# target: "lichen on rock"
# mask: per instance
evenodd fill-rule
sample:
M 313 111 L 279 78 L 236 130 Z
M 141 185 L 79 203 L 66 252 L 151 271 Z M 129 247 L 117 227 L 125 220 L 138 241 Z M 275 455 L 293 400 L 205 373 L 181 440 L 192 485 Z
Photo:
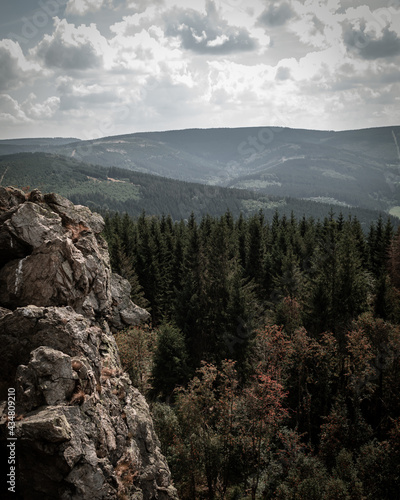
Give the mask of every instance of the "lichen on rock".
M 107 245 L 101 235 L 103 224 L 102 218 L 85 207 L 76 206 L 56 194 L 42 195 L 37 189 L 29 195 L 13 188 L 0 188 L 0 363 L 0 399 L 6 399 L 8 387 L 16 388 L 18 418 L 16 424 L 18 462 L 17 483 L 19 498 L 34 499 L 123 499 L 160 500 L 177 499 L 166 460 L 162 455 L 146 401 L 122 370 L 117 347 L 112 331 L 148 320 L 150 314 L 130 302 L 130 283 L 111 272 Z M 3 401 L 0 405 L 0 427 L 4 446 L 7 435 L 7 405 Z

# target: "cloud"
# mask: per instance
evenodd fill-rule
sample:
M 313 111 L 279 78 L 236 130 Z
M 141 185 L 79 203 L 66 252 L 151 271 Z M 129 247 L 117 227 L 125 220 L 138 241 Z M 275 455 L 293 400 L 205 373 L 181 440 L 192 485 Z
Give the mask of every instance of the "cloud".
M 76 28 L 73 24 L 69 24 L 65 19 L 54 18 L 55 29 L 52 35 L 45 35 L 41 42 L 31 52 L 44 62 L 48 68 L 58 68 L 64 70 L 78 70 L 83 71 L 88 69 L 101 67 L 103 63 L 103 55 L 108 53 L 108 45 L 107 41 L 100 33 L 94 24 L 88 26 L 82 25 Z
M 355 29 L 351 23 L 348 22 L 343 24 L 343 40 L 347 50 L 366 60 L 373 60 L 383 58 L 389 58 L 397 56 L 400 54 L 400 38 L 395 32 L 390 30 L 389 27 L 385 27 L 380 35 L 371 31 L 367 31 L 365 23 L 361 23 L 359 29 Z
M 282 66 L 278 68 L 276 73 L 275 80 L 282 81 L 290 79 L 291 75 L 291 72 L 289 68 L 284 66 Z
M 0 122 L 4 123 L 8 125 L 13 125 L 20 124 L 31 123 L 32 121 L 25 113 L 17 101 L 7 94 L 0 94 Z
M 91 12 L 95 12 L 101 10 L 105 4 L 109 5 L 112 4 L 112 0 L 69 0 L 66 9 L 66 14 L 69 14 L 83 16 Z
M 340 3 L 336 0 L 313 0 L 304 2 L 294 1 L 292 5 L 296 15 L 293 18 L 289 24 L 287 29 L 291 32 L 297 35 L 298 39 L 303 43 L 323 50 L 337 45 L 341 43 L 342 31 L 340 23 L 344 15 L 337 14 Z
M 321 128 L 350 128 L 363 119 L 366 126 L 398 121 L 399 113 L 396 109 L 400 87 L 398 71 L 400 48 L 400 12 L 391 7 L 376 10 L 378 0 L 249 0 L 92 0 L 65 0 L 67 19 L 54 18 L 54 26 L 48 24 L 27 42 L 0 41 L 0 89 L 4 94 L 0 100 L 1 117 L 9 127 L 4 127 L 3 135 L 18 131 L 18 136 L 35 134 L 38 123 L 41 133 L 76 135 L 86 138 L 144 130 L 217 126 L 278 125 Z M 39 4 L 49 6 L 62 0 L 41 0 Z M 34 23 L 40 19 L 34 15 L 29 18 Z
M 49 97 L 42 102 L 38 101 L 37 96 L 31 92 L 25 101 L 20 103 L 8 94 L 0 94 L 0 122 L 7 130 L 7 134 L 12 134 L 12 130 L 18 130 L 21 126 L 24 130 L 28 130 L 23 127 L 29 127 L 34 130 L 36 137 L 39 124 L 40 124 L 40 131 L 44 130 L 42 126 L 47 122 L 54 131 L 54 124 L 52 124 L 52 119 L 58 110 L 60 101 L 59 97 L 55 96 Z
M 123 16 L 122 21 L 114 23 L 110 27 L 110 31 L 117 35 L 124 36 L 133 36 L 138 33 L 142 31 L 143 29 L 147 29 L 151 26 L 153 26 L 156 20 L 156 11 L 154 5 L 146 9 L 142 12 L 127 16 Z
M 263 25 L 270 27 L 283 26 L 292 18 L 296 15 L 290 4 L 286 2 L 274 2 L 264 11 L 258 19 L 258 22 Z
M 163 117 L 185 115 L 189 112 L 197 113 L 196 109 L 198 105 L 199 92 L 199 88 L 192 88 L 182 83 L 175 81 L 166 74 L 158 78 L 150 78 L 145 92 L 143 96 L 143 102 L 148 109 Z
M 118 91 L 118 87 L 109 85 L 101 85 L 97 83 L 93 84 L 94 83 L 75 82 L 72 78 L 66 77 L 60 77 L 58 80 L 57 90 L 60 96 L 59 102 L 61 110 L 66 111 L 74 109 L 89 108 L 103 108 L 111 103 L 119 103 Z
M 129 74 L 134 78 L 133 85 L 144 85 L 147 77 L 160 75 L 165 72 L 172 74 L 184 73 L 187 72 L 188 62 L 182 56 L 182 51 L 171 45 L 161 29 L 156 26 L 152 26 L 132 35 L 124 35 L 123 32 L 129 32 L 129 24 L 109 42 L 112 50 L 112 57 L 107 68 L 115 74 Z
M 5 38 L 4 40 L 0 40 L 0 65 L 1 69 L 0 76 L 0 91 L 6 91 L 20 87 L 28 81 L 39 75 L 41 67 L 27 60 L 23 53 L 19 43 L 13 41 Z
M 46 119 L 52 118 L 56 112 L 59 108 L 60 98 L 56 96 L 52 96 L 48 98 L 42 102 L 37 102 L 37 96 L 33 93 L 31 93 L 26 100 L 22 103 L 21 107 L 26 115 L 33 119 L 37 120 Z
M 240 108 L 242 104 L 250 100 L 256 102 L 257 98 L 261 103 L 265 96 L 269 95 L 271 90 L 270 83 L 273 79 L 273 68 L 264 64 L 249 66 L 224 59 L 223 61 L 211 61 L 208 63 L 209 67 L 209 94 L 211 99 L 217 99 L 220 103 L 222 98 Z
M 400 55 L 400 10 L 395 10 L 393 4 L 388 8 L 380 8 L 373 10 L 365 5 L 354 8 L 348 8 L 342 23 L 342 40 L 349 54 L 364 60 L 373 61 L 379 59 L 388 59 Z M 400 3 L 396 0 L 399 8 Z
M 203 54 L 227 54 L 235 52 L 250 51 L 256 48 L 256 41 L 251 36 L 247 29 L 235 26 L 230 26 L 220 15 L 213 2 L 208 1 L 206 5 L 206 14 L 202 13 L 193 9 L 174 8 L 165 14 L 166 22 L 166 35 L 172 37 L 176 37 L 181 40 L 181 44 L 184 49 Z

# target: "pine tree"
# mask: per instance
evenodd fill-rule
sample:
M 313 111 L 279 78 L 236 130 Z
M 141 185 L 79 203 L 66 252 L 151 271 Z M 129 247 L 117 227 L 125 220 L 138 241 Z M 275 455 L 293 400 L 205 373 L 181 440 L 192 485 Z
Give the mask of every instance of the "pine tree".
M 347 326 L 352 318 L 356 317 L 368 308 L 368 296 L 370 279 L 364 267 L 362 254 L 357 244 L 353 226 L 348 224 L 342 233 L 338 247 L 338 259 L 339 263 L 337 271 L 337 282 L 336 295 L 333 299 L 337 305 L 337 319 L 336 326 L 344 328 Z
M 152 392 L 153 396 L 158 396 L 163 400 L 169 401 L 172 397 L 176 387 L 184 385 L 188 381 L 189 372 L 187 364 L 187 354 L 184 336 L 182 332 L 177 328 L 169 324 L 163 324 L 159 329 L 156 348 L 154 356 L 154 363 L 152 373 L 152 384 L 153 388 Z
M 248 227 L 248 249 L 246 259 L 246 274 L 250 279 L 254 279 L 255 283 L 260 285 L 262 280 L 262 269 L 264 253 L 263 228 L 263 217 L 261 213 L 257 216 L 254 216 L 250 219 Z
M 392 283 L 395 288 L 400 291 L 400 228 L 396 235 L 393 239 L 391 243 L 389 254 L 389 260 L 388 265 L 390 277 Z
M 193 213 L 188 222 L 186 230 L 187 235 L 185 245 L 183 257 L 181 282 L 183 287 L 179 290 L 175 289 L 174 321 L 184 334 L 191 368 L 194 369 L 198 367 L 208 346 L 208 333 L 204 328 L 204 323 L 203 316 L 205 312 L 206 299 L 205 278 L 205 261 L 204 252 L 200 241 L 199 230 Z
M 337 280 L 338 266 L 337 243 L 337 228 L 334 220 L 325 218 L 324 223 L 320 231 L 320 237 L 315 251 L 312 258 L 312 262 L 310 271 L 308 275 L 308 293 L 304 298 L 304 323 L 307 329 L 315 335 L 317 335 L 327 330 L 335 330 L 339 305 L 337 302 Z

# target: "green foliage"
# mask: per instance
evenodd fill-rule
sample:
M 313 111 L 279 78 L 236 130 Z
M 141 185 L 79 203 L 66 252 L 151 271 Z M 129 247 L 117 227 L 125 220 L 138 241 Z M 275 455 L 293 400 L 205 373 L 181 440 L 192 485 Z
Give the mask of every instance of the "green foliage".
M 287 414 L 281 404 L 284 395 L 281 386 L 269 376 L 259 374 L 251 379 L 242 391 L 239 387 L 238 377 L 233 361 L 225 361 L 219 371 L 214 365 L 204 363 L 187 387 L 180 390 L 177 402 L 177 413 L 180 433 L 174 442 L 175 454 L 182 463 L 191 464 L 187 469 L 180 467 L 180 483 L 184 486 L 180 493 L 183 498 L 196 498 L 199 492 L 206 486 L 208 490 L 208 498 L 224 498 L 228 489 L 243 483 L 251 490 L 251 498 L 255 498 L 259 487 L 261 474 L 265 465 L 268 461 L 268 452 L 274 432 Z
M 184 384 L 188 377 L 187 356 L 184 337 L 181 331 L 175 327 L 167 324 L 162 324 L 158 332 L 157 346 L 154 355 L 154 363 L 152 372 L 153 386 L 153 393 L 165 400 L 169 401 L 176 387 Z
M 367 498 L 395 498 L 400 464 L 399 426 L 400 408 L 400 329 L 396 313 L 399 309 L 398 271 L 398 238 L 390 224 L 378 221 L 365 234 L 356 218 L 335 217 L 332 213 L 322 221 L 275 214 L 270 221 L 263 213 L 235 219 L 229 211 L 220 217 L 205 216 L 198 221 L 193 214 L 186 222 L 173 222 L 172 218 L 141 215 L 135 219 L 118 215 L 106 218 L 105 235 L 109 242 L 113 265 L 123 274 L 136 276 L 142 298 L 149 301 L 155 326 L 161 325 L 152 369 L 153 397 L 170 404 L 153 403 L 156 425 L 182 499 L 301 499 L 306 498 L 363 500 Z

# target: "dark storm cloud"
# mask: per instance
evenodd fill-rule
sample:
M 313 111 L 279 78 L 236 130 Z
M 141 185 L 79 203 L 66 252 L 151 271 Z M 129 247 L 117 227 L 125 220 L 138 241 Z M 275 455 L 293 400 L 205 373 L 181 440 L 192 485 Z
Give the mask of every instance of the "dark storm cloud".
M 249 51 L 256 48 L 256 42 L 245 28 L 229 26 L 227 22 L 220 18 L 213 2 L 209 1 L 207 4 L 207 15 L 202 14 L 192 9 L 173 9 L 167 14 L 166 29 L 166 36 L 180 37 L 183 48 L 196 52 L 206 54 L 226 54 L 234 52 Z
M 261 15 L 258 20 L 259 23 L 266 26 L 271 27 L 281 26 L 287 23 L 288 20 L 295 16 L 295 13 L 289 3 L 274 3 L 267 8 Z
M 357 54 L 360 57 L 367 60 L 373 60 L 381 58 L 388 58 L 398 56 L 400 53 L 400 39 L 395 32 L 391 31 L 387 26 L 383 31 L 381 37 L 365 32 L 365 24 L 361 26 L 359 30 L 355 30 L 350 23 L 346 23 L 343 28 L 343 39 L 347 50 Z

